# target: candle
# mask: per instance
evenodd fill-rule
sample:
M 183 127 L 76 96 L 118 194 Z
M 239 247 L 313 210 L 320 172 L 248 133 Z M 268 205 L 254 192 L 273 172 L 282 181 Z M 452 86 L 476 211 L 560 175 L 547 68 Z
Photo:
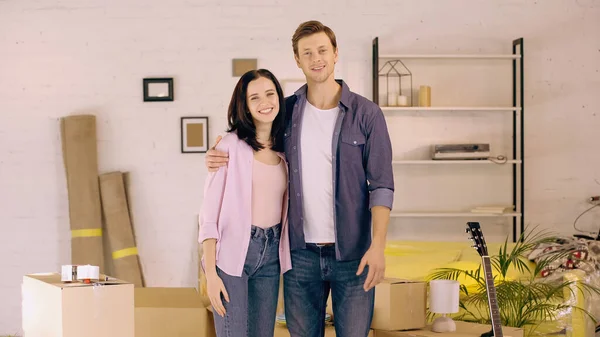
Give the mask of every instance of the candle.
M 397 104 L 400 106 L 408 106 L 408 97 L 403 95 L 399 95 L 397 99 Z
M 419 96 L 419 106 L 424 107 L 430 107 L 431 105 L 431 87 L 423 85 L 421 87 L 420 85 Z

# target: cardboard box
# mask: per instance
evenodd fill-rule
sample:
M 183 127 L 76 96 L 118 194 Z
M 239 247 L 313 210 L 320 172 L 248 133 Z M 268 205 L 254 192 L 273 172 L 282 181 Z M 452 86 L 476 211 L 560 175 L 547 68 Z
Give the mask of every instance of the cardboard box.
M 373 318 L 371 328 L 381 330 L 400 330 L 419 329 L 426 326 L 426 312 L 427 292 L 426 283 L 395 279 L 385 279 L 375 287 L 375 300 Z
M 276 323 L 274 337 L 290 337 L 290 334 L 288 329 L 284 326 L 282 326 Z M 325 331 L 325 337 L 334 337 L 336 336 L 335 329 L 333 326 L 326 326 Z M 374 332 L 371 330 L 369 333 L 368 337 L 374 337 Z
M 430 326 L 424 329 L 403 331 L 390 331 L 376 330 L 374 336 L 375 337 L 480 337 L 482 333 L 489 332 L 491 329 L 491 325 L 485 325 L 460 321 L 456 321 L 456 331 L 445 333 L 433 332 L 430 330 Z M 520 328 L 502 327 L 504 337 L 524 337 L 524 330 Z
M 207 298 L 201 296 L 195 288 L 171 288 L 152 287 L 148 288 L 135 288 L 135 337 L 155 337 L 174 336 L 197 337 L 216 337 L 212 314 L 207 308 L 210 304 Z
M 34 274 L 24 276 L 22 286 L 22 324 L 24 336 L 29 337 L 107 337 L 134 337 L 134 286 L 130 283 L 112 278 L 108 281 L 97 284 L 71 283 L 62 283 L 60 273 Z

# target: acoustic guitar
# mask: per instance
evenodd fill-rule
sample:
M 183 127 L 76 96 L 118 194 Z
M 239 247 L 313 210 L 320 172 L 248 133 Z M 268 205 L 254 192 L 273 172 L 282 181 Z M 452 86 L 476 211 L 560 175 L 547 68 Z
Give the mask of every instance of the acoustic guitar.
M 493 278 L 492 267 L 485 240 L 479 222 L 467 222 L 466 232 L 470 234 L 470 238 L 473 242 L 473 248 L 475 248 L 481 257 L 485 278 L 485 282 L 492 326 L 492 331 L 480 335 L 483 337 L 503 337 L 502 325 L 498 305 L 496 291 Z

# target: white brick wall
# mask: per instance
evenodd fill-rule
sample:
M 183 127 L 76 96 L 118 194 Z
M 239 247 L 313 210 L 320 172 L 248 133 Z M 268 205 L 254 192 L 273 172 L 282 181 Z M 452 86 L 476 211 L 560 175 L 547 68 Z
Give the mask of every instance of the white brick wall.
M 0 334 L 20 332 L 20 279 L 25 273 L 57 270 L 60 264 L 68 263 L 70 254 L 65 180 L 61 154 L 58 118 L 69 114 L 88 113 L 97 114 L 100 171 L 121 170 L 131 171 L 133 214 L 144 272 L 149 286 L 192 286 L 195 282 L 196 214 L 200 204 L 204 173 L 203 155 L 179 153 L 179 116 L 210 115 L 211 140 L 225 129 L 225 112 L 232 89 L 237 79 L 230 76 L 232 58 L 258 57 L 260 66 L 271 69 L 281 79 L 303 77 L 293 62 L 290 39 L 296 25 L 307 19 L 318 18 L 333 28 L 338 35 L 340 58 L 337 75 L 346 79 L 353 90 L 371 97 L 371 39 L 380 35 L 384 50 L 408 52 L 509 52 L 512 38 L 525 37 L 526 55 L 526 156 L 527 222 L 570 233 L 572 220 L 585 208 L 584 198 L 600 192 L 600 156 L 597 150 L 597 132 L 600 128 L 600 72 L 600 2 L 593 0 L 563 1 L 436 1 L 432 0 L 406 1 L 373 0 L 288 2 L 271 0 L 243 1 L 72 1 L 0 0 L 0 226 Z M 176 100 L 170 103 L 142 103 L 141 78 L 153 76 L 174 76 Z M 425 230 L 409 226 L 409 218 L 393 223 L 392 237 L 421 238 Z M 424 199 L 437 195 L 432 186 L 412 184 L 414 197 L 397 196 L 398 200 Z M 439 238 L 462 238 L 462 228 L 444 231 L 431 223 Z M 581 219 L 581 226 L 591 227 L 600 220 L 600 211 Z M 500 124 L 489 126 L 502 133 L 511 132 Z M 493 235 L 506 235 L 505 229 L 499 226 Z M 397 179 L 398 186 L 409 184 L 411 180 Z M 469 123 L 475 125 L 480 120 L 473 116 Z

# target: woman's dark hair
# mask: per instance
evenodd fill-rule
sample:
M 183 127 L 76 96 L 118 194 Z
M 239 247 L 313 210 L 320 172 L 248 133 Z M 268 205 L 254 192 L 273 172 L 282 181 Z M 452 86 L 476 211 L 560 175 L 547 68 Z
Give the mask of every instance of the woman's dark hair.
M 228 110 L 228 124 L 229 128 L 228 132 L 236 131 L 239 138 L 247 143 L 257 152 L 264 147 L 256 140 L 256 130 L 252 116 L 248 111 L 247 96 L 247 89 L 250 82 L 261 77 L 267 78 L 273 82 L 277 92 L 279 103 L 279 111 L 273 122 L 271 132 L 270 140 L 272 145 L 271 149 L 279 152 L 283 152 L 283 135 L 285 128 L 285 102 L 282 88 L 275 76 L 269 70 L 263 69 L 249 71 L 242 75 L 236 86 L 232 95 Z

